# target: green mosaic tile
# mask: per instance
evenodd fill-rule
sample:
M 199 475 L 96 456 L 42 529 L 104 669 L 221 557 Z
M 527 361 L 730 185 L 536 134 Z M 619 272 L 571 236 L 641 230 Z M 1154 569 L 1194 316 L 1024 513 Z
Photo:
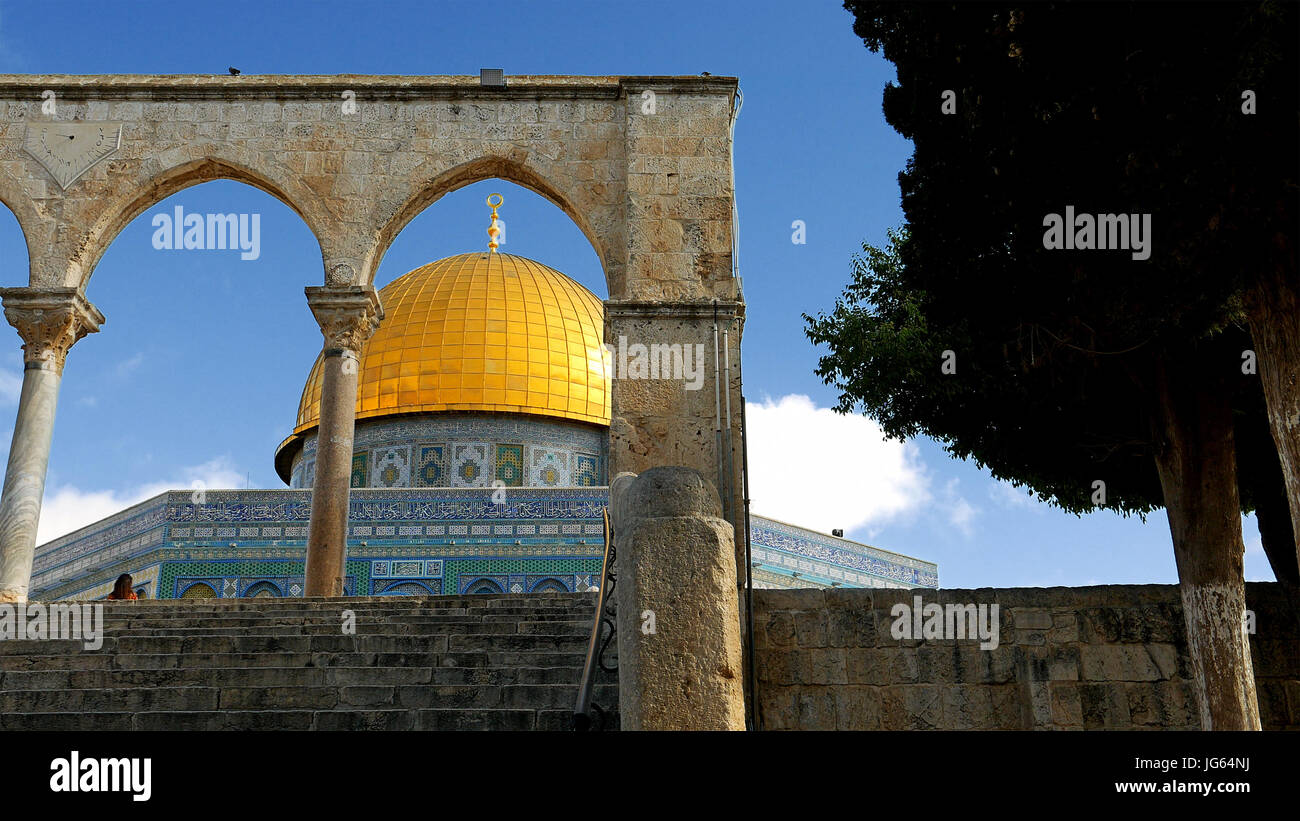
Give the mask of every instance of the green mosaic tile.
M 305 563 L 299 560 L 249 560 L 210 561 L 166 561 L 161 564 L 158 598 L 173 598 L 176 578 L 181 577 L 238 577 L 246 579 L 264 577 L 303 576 Z M 369 594 L 370 588 L 370 562 L 366 560 L 347 560 L 345 574 L 352 578 L 356 592 L 361 595 Z
M 523 446 L 517 445 L 497 444 L 496 449 L 496 463 L 495 467 L 496 479 L 506 486 L 522 486 L 524 477 Z
M 360 453 L 354 453 L 352 460 L 350 486 L 354 488 L 362 488 L 366 487 L 368 474 L 368 452 L 362 452 Z
M 450 593 L 460 591 L 461 577 L 508 574 L 549 575 L 600 574 L 602 558 L 579 558 L 531 559 L 482 559 L 450 560 L 444 561 L 443 590 Z

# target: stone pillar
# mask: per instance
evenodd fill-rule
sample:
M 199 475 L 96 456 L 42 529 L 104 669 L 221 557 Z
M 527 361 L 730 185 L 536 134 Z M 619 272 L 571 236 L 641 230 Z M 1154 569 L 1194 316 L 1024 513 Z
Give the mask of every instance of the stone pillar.
M 306 287 L 307 300 L 324 336 L 323 375 L 311 513 L 308 536 L 305 575 L 305 595 L 335 597 L 343 595 L 344 569 L 359 358 L 363 345 L 376 329 L 383 315 L 376 291 L 371 287 L 352 286 L 348 287 Z
M 611 519 L 617 550 L 616 586 L 621 727 L 626 730 L 744 730 L 745 724 L 741 635 L 732 526 L 720 517 L 721 507 L 716 490 L 698 471 L 684 467 L 655 467 L 639 475 L 621 473 L 611 485 Z
M 5 316 L 23 339 L 25 371 L 0 502 L 0 602 L 22 603 L 27 601 L 61 376 L 68 350 L 81 336 L 98 331 L 105 317 L 76 289 L 0 288 Z
M 696 469 L 718 492 L 725 502 L 722 516 L 733 524 L 740 578 L 743 582 L 744 517 L 742 469 L 743 433 L 741 421 L 740 347 L 745 305 L 741 300 L 692 301 L 612 300 L 605 301 L 605 341 L 612 353 L 611 382 L 610 476 L 623 472 L 638 473 L 659 465 L 678 465 Z M 663 373 L 645 375 L 637 366 L 635 353 L 639 344 L 649 351 L 652 346 L 672 346 L 691 355 L 684 362 L 699 373 Z M 725 428 L 729 401 L 731 426 L 730 437 L 717 435 L 717 427 Z M 727 373 L 723 331 L 730 348 L 730 374 Z M 715 361 L 715 323 L 718 329 L 718 355 Z

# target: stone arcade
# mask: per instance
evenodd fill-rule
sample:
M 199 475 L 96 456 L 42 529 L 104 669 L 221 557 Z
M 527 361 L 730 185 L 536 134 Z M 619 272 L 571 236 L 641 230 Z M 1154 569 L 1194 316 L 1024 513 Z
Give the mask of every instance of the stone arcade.
M 505 87 L 485 87 L 471 77 L 172 76 L 0 76 L 0 95 L 9 117 L 0 134 L 0 200 L 14 212 L 28 242 L 29 287 L 2 289 L 5 312 L 24 340 L 26 372 L 0 508 L 0 600 L 98 596 L 106 575 L 130 566 L 154 596 L 330 595 L 492 589 L 582 589 L 599 565 L 599 509 L 607 503 L 607 477 L 666 464 L 695 468 L 719 490 L 737 550 L 746 543 L 740 474 L 744 435 L 738 412 L 715 438 L 716 407 L 740 408 L 739 347 L 745 307 L 732 264 L 731 136 L 737 81 L 720 77 L 510 77 Z M 281 473 L 296 491 L 210 491 L 199 505 L 185 493 L 168 493 L 43 548 L 33 585 L 35 540 L 63 361 L 73 343 L 105 321 L 83 293 L 106 246 L 132 219 L 180 189 L 219 177 L 241 181 L 275 195 L 300 215 L 320 244 L 323 285 L 306 287 L 307 302 L 325 337 L 293 434 L 276 457 Z M 685 389 L 666 390 L 656 380 L 529 376 L 528 383 L 465 386 L 463 402 L 406 400 L 406 393 L 443 390 L 443 384 L 388 385 L 367 366 L 367 344 L 402 300 L 381 297 L 372 284 L 379 261 L 397 233 L 419 212 L 448 191 L 494 176 L 526 186 L 556 203 L 589 238 L 605 271 L 610 299 L 581 295 L 585 347 L 600 354 L 602 339 L 707 351 L 719 325 L 729 342 L 723 386 L 708 367 Z M 756 584 L 937 586 L 935 566 L 776 522 L 761 522 L 755 533 Z M 457 555 L 490 541 L 515 564 L 452 567 Z M 53 124 L 99 146 L 85 152 L 37 138 Z M 428 265 L 416 279 L 433 287 L 447 277 L 452 258 Z M 496 479 L 511 487 L 509 504 L 497 507 L 481 488 Z M 530 261 L 496 254 L 515 277 Z
M 0 146 L 0 200 L 15 213 L 31 256 L 29 287 L 4 290 L 5 314 L 23 337 L 27 367 L 0 509 L 0 600 L 26 600 L 63 359 L 74 342 L 105 321 L 82 294 L 100 258 L 119 230 L 152 205 L 187 186 L 219 177 L 243 181 L 279 198 L 301 216 L 320 244 L 323 285 L 307 288 L 308 303 L 324 335 L 320 432 L 309 526 L 307 592 L 341 595 L 356 390 L 355 360 L 383 313 L 372 280 L 380 259 L 401 228 L 430 203 L 451 190 L 490 176 L 507 179 L 546 195 L 573 219 L 595 247 L 608 281 L 607 334 L 651 341 L 706 342 L 715 309 L 739 340 L 744 305 L 731 268 L 730 130 L 737 81 L 718 77 L 509 77 L 508 86 L 487 88 L 471 77 L 256 76 L 0 76 L 0 96 L 7 113 Z M 614 385 L 611 397 L 610 467 L 617 472 L 671 463 L 695 467 L 716 482 L 721 463 L 711 441 L 712 390 L 667 395 Z M 118 145 L 110 153 L 40 157 L 23 148 L 29 132 L 51 122 L 121 126 Z M 634 101 L 647 89 L 656 95 L 655 113 L 646 115 Z M 47 169 L 62 163 L 70 173 L 56 178 Z M 724 470 L 738 476 L 738 450 Z M 730 510 L 739 510 L 739 488 L 734 482 Z M 41 110 L 53 91 L 54 116 Z M 731 433 L 735 443 L 743 434 L 736 418 Z M 726 385 L 735 406 L 740 385 Z
M 617 361 L 602 343 L 603 306 L 596 296 L 562 273 L 524 257 L 488 251 L 451 256 L 405 274 L 379 292 L 386 316 L 362 348 L 357 364 L 346 556 L 342 570 L 345 595 L 584 592 L 599 585 L 604 534 L 601 512 L 610 501 L 607 476 L 610 396 Z M 276 469 L 290 490 L 169 492 L 37 548 L 32 589 L 40 599 L 105 597 L 120 573 L 132 575 L 138 595 L 148 598 L 298 597 L 304 594 L 303 552 L 320 449 L 319 426 L 325 357 L 320 356 L 308 374 L 295 423 L 275 454 Z M 756 516 L 752 518 L 755 586 L 936 587 L 938 570 L 930 564 Z M 676 390 L 691 391 L 691 378 L 668 372 L 644 377 L 668 380 Z

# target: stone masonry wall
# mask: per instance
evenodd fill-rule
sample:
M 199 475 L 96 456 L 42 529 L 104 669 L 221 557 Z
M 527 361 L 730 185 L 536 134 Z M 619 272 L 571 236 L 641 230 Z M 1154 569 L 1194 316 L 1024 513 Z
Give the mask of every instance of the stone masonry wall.
M 988 729 L 1199 729 L 1177 585 L 920 591 L 874 589 L 754 590 L 756 662 L 762 726 L 766 729 L 829 730 Z M 1248 583 L 1246 600 L 1258 619 L 1251 645 L 1263 728 L 1300 730 L 1300 624 L 1295 603 L 1277 583 Z M 899 640 L 891 635 L 893 605 L 911 604 L 918 593 L 924 603 L 999 604 L 999 647 L 981 651 L 978 640 Z

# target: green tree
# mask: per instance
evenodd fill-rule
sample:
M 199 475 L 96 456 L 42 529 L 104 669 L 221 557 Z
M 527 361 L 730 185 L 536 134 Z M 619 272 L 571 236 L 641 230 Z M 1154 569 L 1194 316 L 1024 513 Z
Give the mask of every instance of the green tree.
M 849 2 L 858 35 L 897 66 L 898 82 L 885 88 L 884 116 L 916 149 L 900 179 L 907 228 L 856 262 L 854 280 L 829 314 L 807 319 L 809 337 L 830 348 L 817 373 L 841 390 L 840 410 L 863 407 L 893 436 L 931 435 L 957 456 L 975 459 L 1000 477 L 1028 485 L 1042 498 L 1078 513 L 1099 506 L 1140 513 L 1162 504 L 1168 510 L 1204 727 L 1259 727 L 1248 644 L 1240 628 L 1244 599 L 1240 514 L 1276 479 L 1241 478 L 1235 428 L 1249 429 L 1251 396 L 1263 391 L 1294 521 L 1300 521 L 1300 430 L 1285 423 L 1297 400 L 1300 315 L 1296 293 L 1293 227 L 1296 221 L 1294 8 L 1270 3 L 1171 9 L 1155 5 L 936 6 Z M 1125 237 L 1107 220 L 1119 249 L 1098 249 L 1098 225 L 1063 225 L 1076 249 L 1051 248 L 1051 216 L 1137 215 Z M 1260 374 L 1243 373 L 1244 350 L 1253 344 Z M 1254 437 L 1240 464 L 1266 464 Z M 1254 93 L 1256 114 L 1243 111 L 1246 89 Z

